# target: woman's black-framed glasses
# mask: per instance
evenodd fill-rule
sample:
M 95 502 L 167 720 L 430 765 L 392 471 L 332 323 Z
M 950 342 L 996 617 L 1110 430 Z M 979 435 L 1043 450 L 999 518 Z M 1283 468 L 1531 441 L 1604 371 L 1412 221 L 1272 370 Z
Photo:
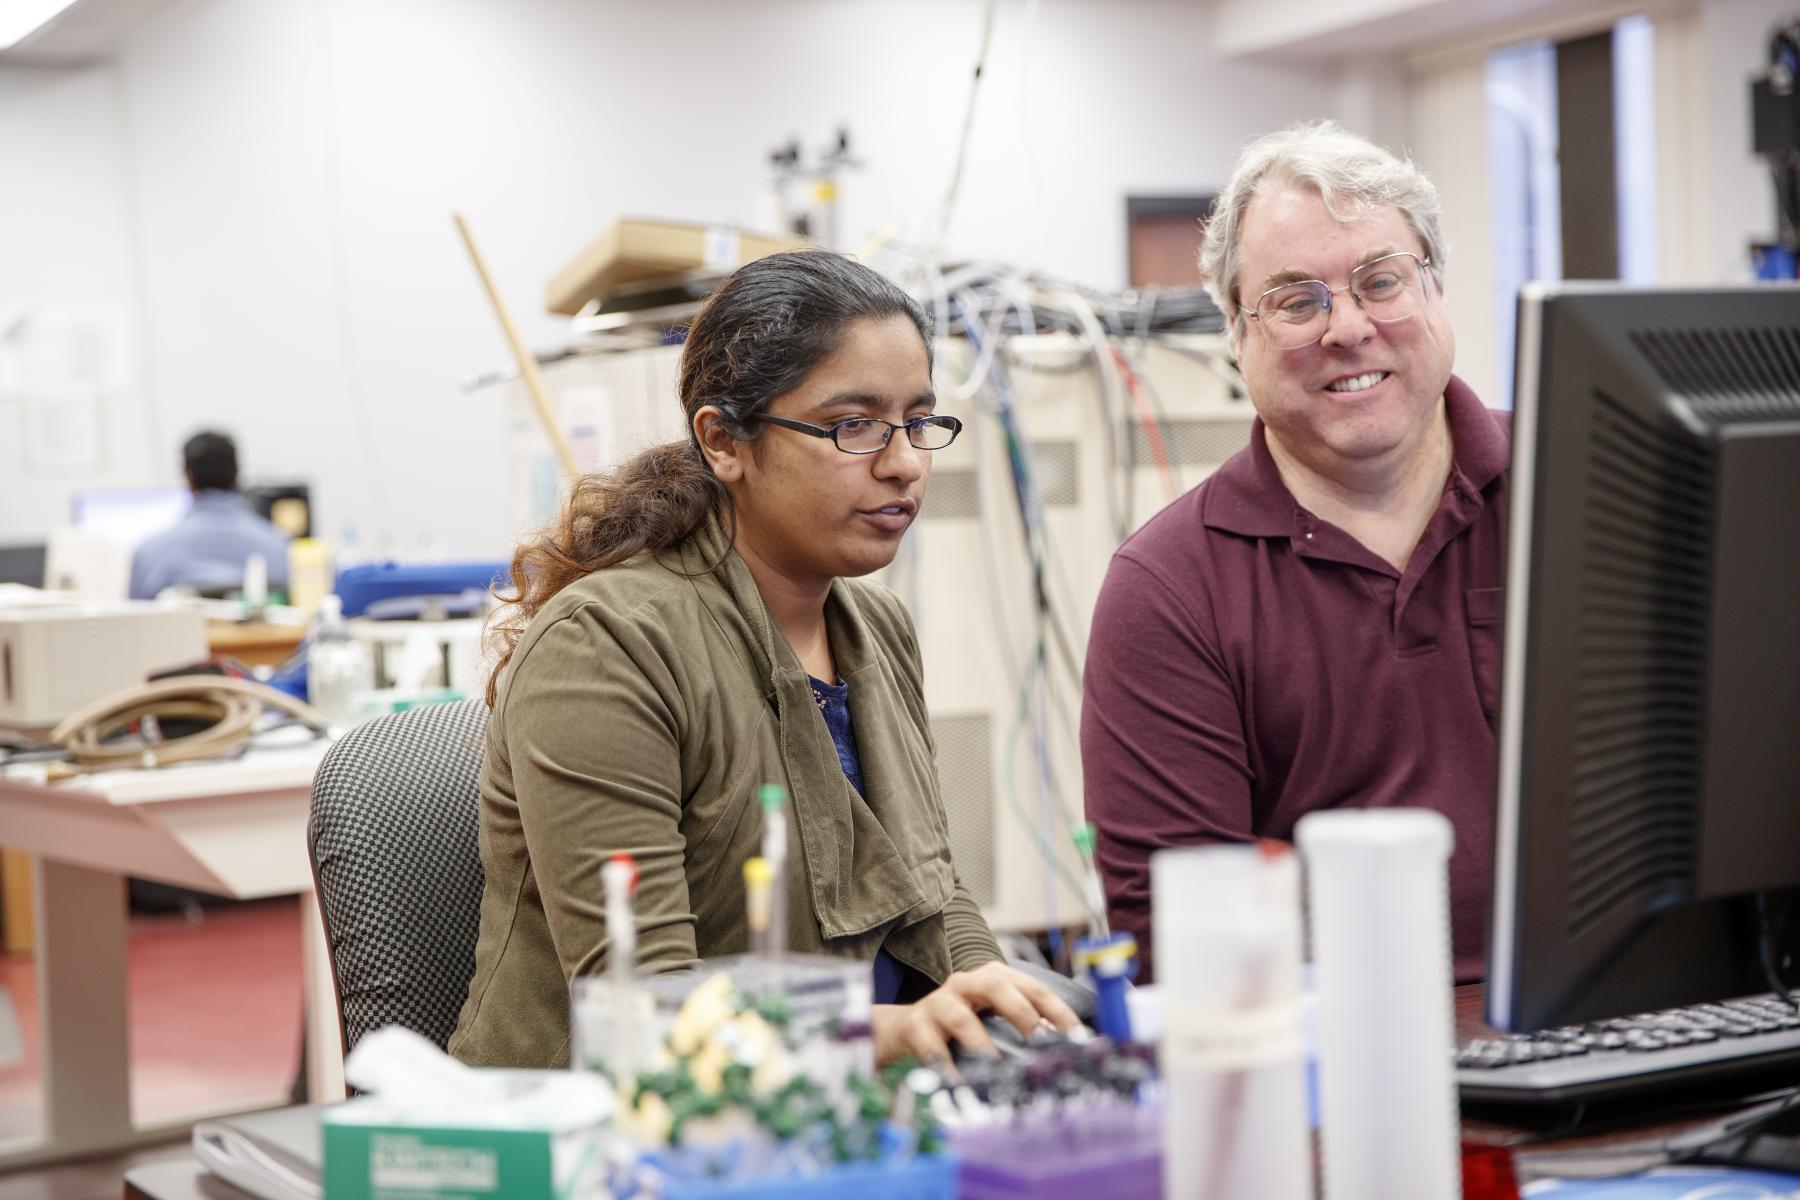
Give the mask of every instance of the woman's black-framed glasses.
M 941 449 L 953 442 L 962 429 L 962 422 L 954 416 L 933 414 L 916 418 L 901 425 L 874 418 L 850 418 L 827 428 L 767 414 L 751 414 L 751 419 L 776 425 L 815 437 L 831 439 L 841 452 L 860 455 L 878 453 L 887 447 L 895 430 L 905 429 L 911 446 L 923 450 Z

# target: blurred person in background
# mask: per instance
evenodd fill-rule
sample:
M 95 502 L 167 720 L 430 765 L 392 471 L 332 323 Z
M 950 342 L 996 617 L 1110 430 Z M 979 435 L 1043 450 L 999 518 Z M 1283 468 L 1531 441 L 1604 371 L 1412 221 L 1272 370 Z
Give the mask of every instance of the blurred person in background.
M 133 555 L 128 596 L 146 600 L 171 587 L 208 595 L 220 595 L 243 587 L 246 563 L 252 555 L 260 555 L 266 564 L 268 587 L 285 589 L 288 575 L 287 537 L 257 512 L 238 488 L 238 455 L 232 439 L 223 433 L 205 430 L 189 438 L 183 448 L 184 474 L 194 497 L 193 506 L 176 526 L 143 541 Z

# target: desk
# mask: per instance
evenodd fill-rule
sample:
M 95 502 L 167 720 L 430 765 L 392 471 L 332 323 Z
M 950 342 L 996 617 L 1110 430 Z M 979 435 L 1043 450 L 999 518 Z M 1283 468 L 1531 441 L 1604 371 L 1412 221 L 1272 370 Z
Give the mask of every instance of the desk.
M 124 1179 L 124 1200 L 243 1200 L 251 1194 L 211 1174 L 192 1155 L 131 1170 Z M 1704 1119 L 1687 1116 L 1598 1134 L 1556 1138 L 1552 1148 L 1556 1150 L 1618 1146 L 1660 1137 L 1705 1123 Z M 1497 1144 L 1517 1142 L 1528 1136 L 1526 1131 L 1497 1124 L 1464 1119 L 1463 1130 L 1464 1141 Z M 1320 1181 L 1315 1181 L 1315 1195 L 1324 1196 Z M 312 1110 L 296 1109 L 281 1110 L 293 1114 Z
M 1460 1124 L 1463 1142 L 1508 1149 L 1522 1183 L 1548 1175 L 1581 1174 L 1580 1159 L 1605 1159 L 1606 1169 L 1622 1172 L 1633 1168 L 1633 1159 L 1660 1160 L 1655 1148 L 1667 1139 L 1691 1136 L 1703 1139 L 1718 1131 L 1722 1121 L 1757 1106 L 1744 1097 L 1746 1091 L 1766 1091 L 1751 1076 L 1713 1086 L 1692 1086 L 1680 1091 L 1626 1092 L 1581 1108 L 1581 1125 L 1569 1126 L 1573 1111 L 1566 1107 L 1508 1109 L 1495 1106 L 1464 1106 Z M 1456 1039 L 1498 1036 L 1482 1017 L 1482 991 L 1479 984 L 1455 989 Z M 1746 1187 L 1743 1195 L 1764 1194 Z M 1693 1195 L 1714 1194 L 1697 1189 Z M 1759 1169 L 1753 1161 L 1745 1169 Z M 1791 1079 L 1776 1086 L 1791 1086 Z
M 168 1139 L 188 1123 L 140 1129 L 131 1122 L 125 965 L 127 925 L 125 875 L 148 878 L 243 899 L 298 893 L 301 897 L 308 1089 L 312 1099 L 341 1098 L 343 1083 L 335 994 L 305 847 L 311 781 L 327 743 L 268 742 L 240 759 L 90 775 L 56 785 L 45 783 L 41 764 L 0 769 L 0 828 L 5 844 L 37 855 L 35 906 L 46 1137 L 41 1143 L 0 1143 L 0 1170 Z
M 300 624 L 277 624 L 264 621 L 227 621 L 212 619 L 207 622 L 207 642 L 211 652 L 230 656 L 249 666 L 279 666 L 291 657 L 305 637 L 307 626 Z
M 123 1194 L 125 1200 L 257 1200 L 253 1195 L 211 1174 L 193 1158 L 136 1168 L 125 1175 Z
M 1572 1134 L 1559 1134 L 1547 1140 L 1530 1129 L 1463 1115 L 1461 1131 L 1464 1142 L 1515 1147 L 1533 1140 L 1532 1151 L 1592 1150 L 1603 1147 L 1615 1149 L 1703 1126 L 1722 1113 L 1698 1115 L 1671 1109 L 1636 1119 L 1630 1126 Z M 125 1200 L 199 1200 L 206 1197 L 236 1199 L 248 1194 L 208 1174 L 192 1156 L 133 1170 L 126 1178 Z M 323 1109 L 316 1107 L 278 1109 L 236 1122 L 239 1131 L 265 1140 L 302 1161 L 317 1161 L 321 1148 L 311 1144 L 310 1129 L 304 1122 L 318 1120 Z M 1480 984 L 1455 989 L 1455 1012 L 1459 1039 L 1493 1033 L 1482 1020 Z M 1521 1170 L 1530 1171 L 1529 1151 L 1518 1162 Z M 1546 1164 L 1535 1164 L 1540 1173 Z

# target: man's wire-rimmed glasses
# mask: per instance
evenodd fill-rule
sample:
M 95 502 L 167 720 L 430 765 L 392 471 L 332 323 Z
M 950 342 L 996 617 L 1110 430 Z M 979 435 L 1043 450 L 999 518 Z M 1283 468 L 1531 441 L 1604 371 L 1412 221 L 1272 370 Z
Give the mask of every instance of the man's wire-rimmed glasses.
M 1431 262 L 1409 252 L 1395 252 L 1367 262 L 1353 270 L 1345 287 L 1333 289 L 1321 280 L 1306 280 L 1277 286 L 1263 293 L 1245 315 L 1259 323 L 1272 345 L 1282 349 L 1301 349 L 1320 340 L 1328 329 L 1334 294 L 1345 291 L 1372 320 L 1386 324 L 1416 315 L 1423 307 L 1429 288 L 1425 271 Z
M 922 450 L 942 449 L 953 442 L 962 429 L 962 422 L 954 416 L 931 414 L 898 424 L 875 418 L 850 418 L 827 428 L 763 413 L 751 414 L 751 419 L 776 425 L 815 437 L 831 439 L 841 452 L 860 455 L 875 454 L 886 448 L 896 430 L 905 429 L 910 445 Z

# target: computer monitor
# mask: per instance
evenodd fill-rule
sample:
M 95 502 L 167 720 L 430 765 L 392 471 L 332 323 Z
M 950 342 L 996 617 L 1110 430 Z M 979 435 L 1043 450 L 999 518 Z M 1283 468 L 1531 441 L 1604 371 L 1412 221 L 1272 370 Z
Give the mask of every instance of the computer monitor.
M 1495 878 L 1486 1002 L 1490 1024 L 1521 1031 L 1771 990 L 1760 961 L 1758 895 L 1782 943 L 1775 965 L 1792 985 L 1800 899 L 1800 285 L 1688 290 L 1569 284 L 1528 286 L 1521 298 L 1499 744 Z
M 73 498 L 73 523 L 79 531 L 99 537 L 109 543 L 130 550 L 150 536 L 175 526 L 192 506 L 192 493 L 187 487 L 154 487 L 129 489 L 95 489 L 76 493 Z
M 256 512 L 272 523 L 286 536 L 292 538 L 312 536 L 310 485 L 303 483 L 244 484 L 241 490 Z
M 15 583 L 37 588 L 44 588 L 46 576 L 47 545 L 43 543 L 28 544 L 0 545 L 0 583 Z

